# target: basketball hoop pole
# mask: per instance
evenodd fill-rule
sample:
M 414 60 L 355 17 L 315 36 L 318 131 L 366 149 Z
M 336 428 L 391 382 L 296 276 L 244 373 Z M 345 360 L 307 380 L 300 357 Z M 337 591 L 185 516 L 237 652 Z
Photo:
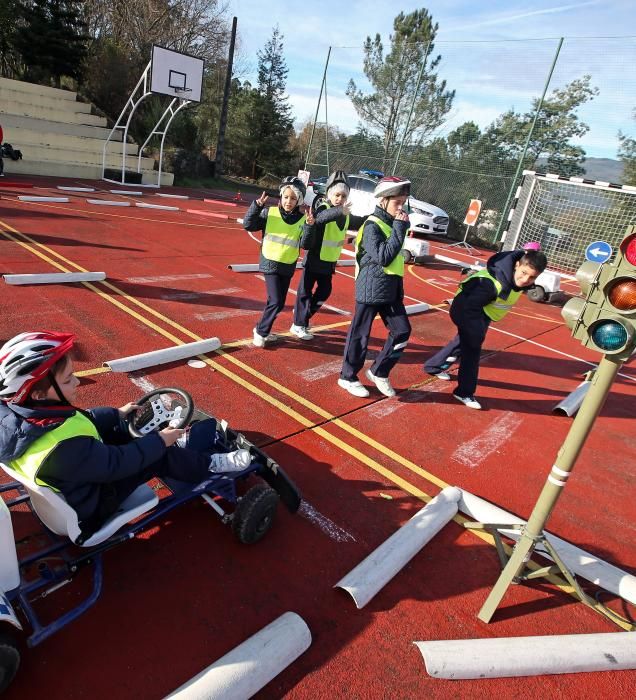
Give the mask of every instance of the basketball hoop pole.
M 450 245 L 449 248 L 456 247 L 461 247 L 465 248 L 468 252 L 472 254 L 475 250 L 473 246 L 467 243 L 467 239 L 470 227 L 471 226 L 467 225 L 465 233 L 463 240 Z

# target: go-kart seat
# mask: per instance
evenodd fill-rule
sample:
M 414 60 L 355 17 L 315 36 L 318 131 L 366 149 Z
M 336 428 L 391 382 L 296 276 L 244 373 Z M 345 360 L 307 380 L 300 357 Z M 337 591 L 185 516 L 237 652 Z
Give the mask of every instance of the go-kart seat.
M 67 536 L 72 542 L 84 547 L 94 546 L 106 540 L 123 526 L 154 507 L 158 502 L 158 497 L 154 490 L 146 484 L 140 485 L 120 506 L 119 510 L 108 519 L 101 528 L 84 541 L 80 543 L 76 542 L 82 533 L 79 526 L 77 513 L 68 504 L 61 494 L 46 486 L 39 485 L 22 474 L 0 462 L 0 467 L 13 479 L 24 486 L 29 496 L 33 510 L 48 529 L 58 535 Z

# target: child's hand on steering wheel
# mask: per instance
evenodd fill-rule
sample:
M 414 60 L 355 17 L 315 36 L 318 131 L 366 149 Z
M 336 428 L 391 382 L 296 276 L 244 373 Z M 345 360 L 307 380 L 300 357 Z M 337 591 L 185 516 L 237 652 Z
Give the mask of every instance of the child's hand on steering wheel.
M 123 406 L 118 409 L 118 414 L 119 412 L 120 417 L 124 418 L 125 417 L 132 412 L 138 409 L 139 405 L 133 402 L 129 402 Z
M 172 446 L 180 437 L 186 433 L 186 428 L 172 428 L 168 427 L 161 430 L 158 434 L 162 439 L 166 447 Z

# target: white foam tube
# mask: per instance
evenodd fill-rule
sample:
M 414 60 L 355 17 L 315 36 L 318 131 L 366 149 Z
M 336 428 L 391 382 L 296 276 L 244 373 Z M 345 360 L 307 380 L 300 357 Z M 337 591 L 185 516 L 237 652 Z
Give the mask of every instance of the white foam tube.
M 142 208 L 149 208 L 163 210 L 174 211 L 178 211 L 180 207 L 166 205 L 162 205 L 142 202 L 135 202 L 135 206 Z
M 59 284 L 75 282 L 98 281 L 106 279 L 106 272 L 79 272 L 77 273 L 53 273 L 31 274 L 15 274 L 3 275 L 6 284 L 15 285 L 46 284 L 55 283 Z
M 636 669 L 636 635 L 623 632 L 504 638 L 415 642 L 423 657 L 427 672 L 433 677 L 458 680 L 463 679 L 491 678 L 586 672 Z
M 476 271 L 483 269 L 483 267 L 475 264 L 471 264 L 466 261 L 457 260 L 440 254 L 435 254 L 434 258 L 441 261 L 453 264 L 459 266 L 463 268 L 469 268 Z
M 216 337 L 186 344 L 117 359 L 106 361 L 102 364 L 109 367 L 114 372 L 129 372 L 152 366 L 168 363 L 188 358 L 216 350 L 221 346 L 220 340 Z
M 552 534 L 545 532 L 546 536 L 565 564 L 572 572 L 636 605 L 636 577 L 567 542 Z M 476 521 L 484 523 L 511 524 L 525 524 L 526 521 L 462 489 L 459 504 L 459 510 Z M 512 530 L 504 530 L 505 535 L 515 539 L 519 539 L 519 533 Z M 541 552 L 542 556 L 550 558 L 539 546 L 536 551 Z
M 235 272 L 256 272 L 260 269 L 258 264 L 230 264 L 227 268 Z
M 96 188 L 85 187 L 63 186 L 57 185 L 57 189 L 64 191 L 83 192 L 94 192 Z
M 189 199 L 189 196 L 183 195 L 164 193 L 156 193 L 156 196 L 168 198 L 181 199 Z
M 428 311 L 430 306 L 426 303 L 417 303 L 415 304 L 407 305 L 405 308 L 407 315 Z
M 554 407 L 553 412 L 563 413 L 569 417 L 575 414 L 579 409 L 591 385 L 590 381 L 584 381 L 558 404 Z
M 98 205 L 111 206 L 131 206 L 131 201 L 119 200 L 116 201 L 112 200 L 89 199 L 85 201 L 90 204 Z
M 131 190 L 118 190 L 112 189 L 111 188 L 110 193 L 125 195 L 143 195 L 143 191 Z
M 33 202 L 69 202 L 69 197 L 64 197 L 42 196 L 21 195 L 17 197 L 20 201 Z
M 310 630 L 302 618 L 294 612 L 286 612 L 278 618 L 169 695 L 165 700 L 244 700 L 253 696 L 309 648 L 312 640 Z
M 458 510 L 458 501 L 461 496 L 461 490 L 455 487 L 447 487 L 442 491 L 404 525 L 383 543 L 335 585 L 349 592 L 359 609 L 365 606 L 424 546 L 436 534 L 455 516 Z
M 346 260 L 338 259 L 340 260 L 336 261 L 336 266 L 339 267 L 353 267 L 355 264 L 355 260 Z

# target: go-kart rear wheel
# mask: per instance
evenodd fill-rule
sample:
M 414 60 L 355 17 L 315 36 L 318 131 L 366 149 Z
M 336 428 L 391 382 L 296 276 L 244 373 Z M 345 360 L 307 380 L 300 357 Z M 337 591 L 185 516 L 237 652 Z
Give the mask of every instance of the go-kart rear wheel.
M 273 489 L 265 484 L 257 484 L 251 488 L 247 492 L 238 502 L 232 518 L 232 530 L 242 544 L 251 544 L 260 540 L 267 532 L 273 524 L 279 499 L 278 493 Z
M 20 651 L 15 637 L 9 633 L 0 632 L 0 694 L 9 686 L 17 671 L 20 663 Z

